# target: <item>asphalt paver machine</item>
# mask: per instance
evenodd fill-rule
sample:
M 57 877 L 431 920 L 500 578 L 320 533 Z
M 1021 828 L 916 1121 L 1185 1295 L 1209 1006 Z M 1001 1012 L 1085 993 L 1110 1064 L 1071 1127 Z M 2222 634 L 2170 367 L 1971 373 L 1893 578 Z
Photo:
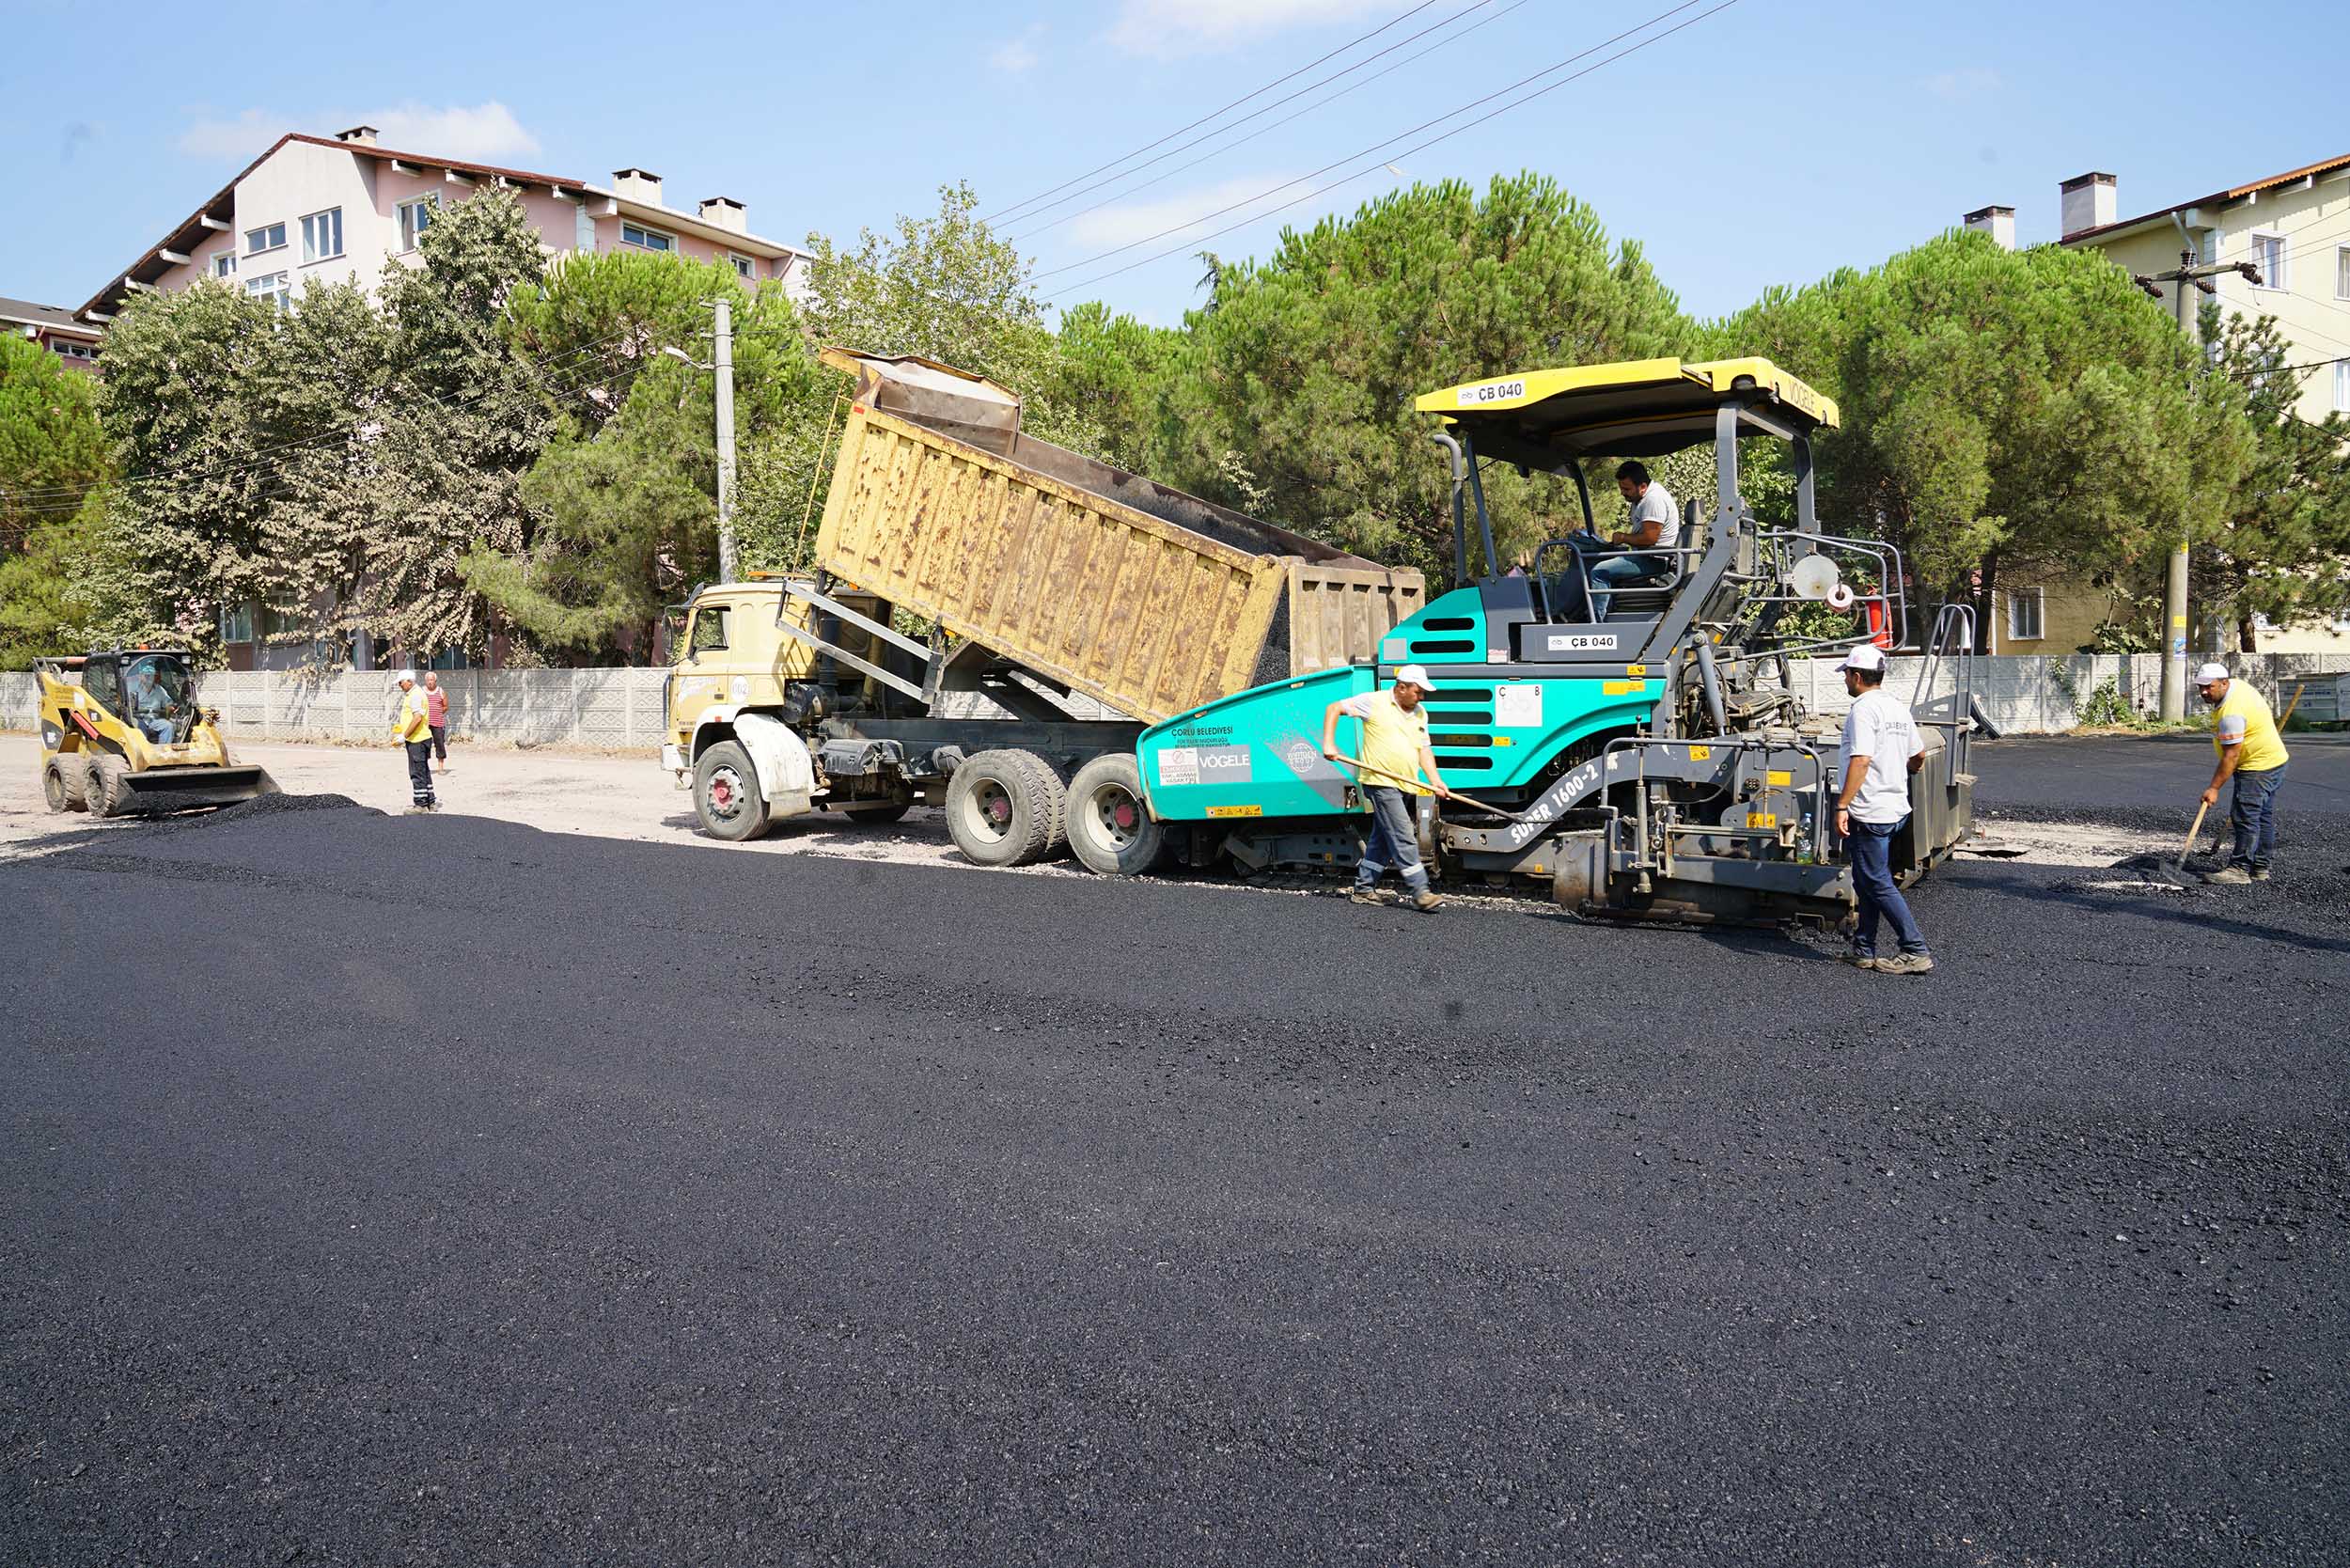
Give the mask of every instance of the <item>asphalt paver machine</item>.
M 1856 902 L 1832 821 L 1841 769 L 1839 719 L 1812 709 L 1796 658 L 1821 682 L 1841 680 L 1817 665 L 1865 640 L 1892 650 L 1911 646 L 1903 561 L 1887 542 L 1823 534 L 1815 513 L 1810 437 L 1838 422 L 1834 402 L 1764 359 L 1698 363 L 1669 359 L 1532 371 L 1451 386 L 1418 400 L 1450 466 L 1456 587 L 1385 635 L 1375 659 L 1243 691 L 1151 727 L 1136 746 L 1152 821 L 1189 862 L 1224 855 L 1246 868 L 1326 866 L 1354 858 L 1364 808 L 1356 781 L 1321 755 L 1319 734 L 1329 701 L 1390 684 L 1398 666 L 1425 665 L 1437 688 L 1428 698 L 1434 753 L 1449 785 L 1470 800 L 1422 804 L 1422 846 L 1448 880 L 1540 881 L 1566 906 L 1587 914 L 1677 921 L 1841 921 Z M 1938 614 L 1914 677 L 1887 682 L 1915 711 L 1930 754 L 1911 781 L 1913 819 L 1893 848 L 1896 871 L 1911 878 L 1949 854 L 1970 829 L 1971 610 L 1955 604 Z M 1627 552 L 1602 543 L 1582 464 L 1591 460 L 1653 459 L 1710 443 L 1715 460 L 1714 507 L 1689 500 L 1671 548 Z M 1580 499 L 1582 529 L 1542 545 L 1528 570 L 1497 562 L 1481 472 L 1496 462 L 1567 478 Z M 1741 446 L 1776 442 L 1794 480 L 1791 519 L 1765 524 L 1741 494 Z M 1638 559 L 1643 580 L 1594 593 L 1590 568 L 1606 557 Z M 1471 576 L 1471 545 L 1481 546 L 1484 574 Z

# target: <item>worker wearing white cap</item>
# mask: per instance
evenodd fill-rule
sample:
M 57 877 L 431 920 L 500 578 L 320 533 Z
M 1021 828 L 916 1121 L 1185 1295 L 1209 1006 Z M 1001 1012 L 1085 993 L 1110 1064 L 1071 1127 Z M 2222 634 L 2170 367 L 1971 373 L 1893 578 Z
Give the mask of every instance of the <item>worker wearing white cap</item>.
M 1907 778 L 1923 764 L 1924 747 L 1908 707 L 1882 689 L 1888 664 L 1882 650 L 1864 643 L 1852 649 L 1841 666 L 1852 702 L 1842 732 L 1843 778 L 1835 808 L 1835 829 L 1847 846 L 1859 906 L 1851 961 L 1863 969 L 1888 974 L 1925 973 L 1935 966 L 1925 941 L 1890 871 L 1890 843 L 1910 815 Z M 1879 957 L 1876 947 L 1880 917 L 1891 926 L 1900 951 Z
M 2212 780 L 2201 797 L 2204 808 L 2216 804 L 2222 787 L 2234 780 L 2230 820 L 2234 836 L 2232 850 L 2222 866 L 2202 877 L 2207 884 L 2234 885 L 2269 880 L 2278 823 L 2278 808 L 2289 756 L 2267 701 L 2250 682 L 2232 679 L 2226 666 L 2214 662 L 2202 665 L 2196 679 L 2203 698 L 2216 709 L 2214 744 L 2218 759 Z
M 438 808 L 431 770 L 431 728 L 425 695 L 418 687 L 414 670 L 402 670 L 394 678 L 400 699 L 392 723 L 393 736 L 404 745 L 412 793 L 411 813 L 434 811 Z
M 1353 899 L 1356 902 L 1378 903 L 1377 885 L 1386 869 L 1396 870 L 1411 894 L 1411 907 L 1425 913 L 1440 908 L 1443 901 L 1430 889 L 1428 874 L 1419 856 L 1413 802 L 1429 792 L 1449 799 L 1452 793 L 1441 779 L 1431 746 L 1422 698 L 1434 688 L 1426 668 L 1414 663 L 1397 669 L 1392 687 L 1332 702 L 1325 711 L 1322 751 L 1326 758 L 1355 766 L 1372 814 L 1370 837 L 1357 866 Z M 1359 757 L 1348 758 L 1337 749 L 1337 726 L 1342 716 L 1361 721 Z

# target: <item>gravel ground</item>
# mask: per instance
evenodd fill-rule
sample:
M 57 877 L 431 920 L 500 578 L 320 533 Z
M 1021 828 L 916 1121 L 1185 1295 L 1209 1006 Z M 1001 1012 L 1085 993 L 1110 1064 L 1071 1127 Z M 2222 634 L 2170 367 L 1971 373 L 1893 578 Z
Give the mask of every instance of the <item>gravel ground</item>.
M 2350 749 L 2297 766 L 2279 882 L 2161 899 L 2092 889 L 2078 869 L 1966 860 L 1916 895 L 1941 966 L 1922 979 L 1871 977 L 1769 933 L 1665 933 L 1463 908 L 1431 919 L 1323 899 L 678 848 L 307 802 L 80 837 L 0 865 L 8 1034 L 0 1049 L 0 1563 L 1127 1562 L 2339 1563 L 2350 1558 L 2350 1143 L 2342 1020 L 2350 1004 L 2350 814 L 2318 810 Z M 2206 760 L 2146 749 L 2124 789 L 2059 743 L 2010 743 L 1978 754 L 1992 808 L 2124 813 L 2181 834 Z

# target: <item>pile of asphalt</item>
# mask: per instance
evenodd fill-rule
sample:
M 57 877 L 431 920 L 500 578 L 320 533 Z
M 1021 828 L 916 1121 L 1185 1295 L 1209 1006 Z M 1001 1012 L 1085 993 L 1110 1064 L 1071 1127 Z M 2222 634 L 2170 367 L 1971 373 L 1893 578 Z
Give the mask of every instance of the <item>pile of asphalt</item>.
M 19 949 L 118 955 L 93 1007 L 89 964 L 16 965 L 0 1048 L 10 1136 L 0 1141 L 0 1559 L 11 1561 L 990 1561 L 2338 1562 L 2350 1529 L 2349 936 L 2291 905 L 2299 870 L 2229 910 L 2091 895 L 2043 868 L 1970 861 L 1935 871 L 1913 894 L 1939 964 L 1926 977 L 1877 977 L 1768 933 L 1650 932 L 1460 909 L 1430 917 L 1319 899 L 596 841 L 480 819 L 301 808 L 142 832 L 0 869 L 0 920 Z

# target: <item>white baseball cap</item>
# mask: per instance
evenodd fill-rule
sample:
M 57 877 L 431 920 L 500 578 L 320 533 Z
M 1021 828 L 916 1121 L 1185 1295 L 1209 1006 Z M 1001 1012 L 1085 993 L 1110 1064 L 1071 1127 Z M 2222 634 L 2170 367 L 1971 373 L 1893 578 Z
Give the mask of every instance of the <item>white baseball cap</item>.
M 2216 662 L 2208 662 L 2200 666 L 2195 682 L 2200 686 L 2232 679 L 2231 673 L 2225 665 Z
M 402 670 L 395 678 L 396 684 L 403 684 L 415 683 L 416 678 L 415 670 Z
M 1873 672 L 1884 670 L 1888 664 L 1883 651 L 1872 644 L 1864 643 L 1852 648 L 1838 667 L 1841 669 L 1852 669 Z
M 1423 666 L 1417 664 L 1409 664 L 1397 670 L 1394 679 L 1397 684 L 1409 683 L 1424 691 L 1434 690 L 1431 678 Z

